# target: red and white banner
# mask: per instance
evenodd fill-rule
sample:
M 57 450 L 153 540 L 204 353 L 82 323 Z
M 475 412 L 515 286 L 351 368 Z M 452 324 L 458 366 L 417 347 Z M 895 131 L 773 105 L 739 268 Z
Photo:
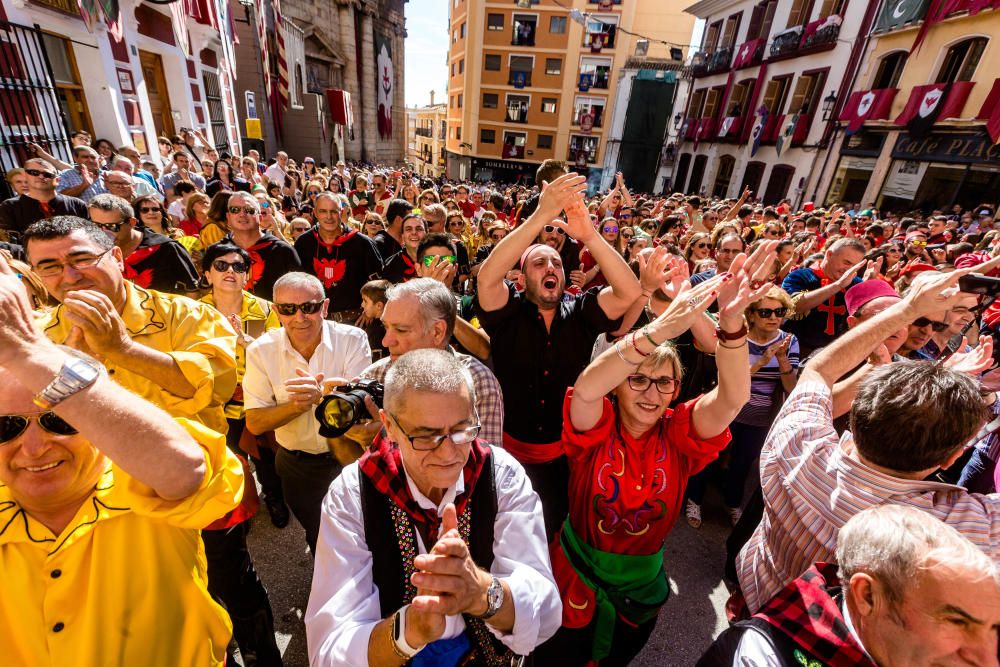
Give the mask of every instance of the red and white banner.
M 895 125 L 906 125 L 915 118 L 928 118 L 933 114 L 936 120 L 941 120 L 960 117 L 974 82 L 957 82 L 950 84 L 931 84 L 916 86 L 912 89 L 909 99 L 901 114 L 895 120 Z
M 749 40 L 744 43 L 737 52 L 733 62 L 732 69 L 740 69 L 749 66 L 753 64 L 754 56 L 758 49 L 764 44 L 765 38 L 758 38 L 753 40 Z
M 842 110 L 838 120 L 848 122 L 844 133 L 849 136 L 859 131 L 865 122 L 871 120 L 884 120 L 888 118 L 894 98 L 899 91 L 894 88 L 857 91 L 853 92 Z
M 982 120 L 986 120 L 986 129 L 990 137 L 994 144 L 1000 143 L 1000 77 L 994 80 L 993 85 L 976 118 Z

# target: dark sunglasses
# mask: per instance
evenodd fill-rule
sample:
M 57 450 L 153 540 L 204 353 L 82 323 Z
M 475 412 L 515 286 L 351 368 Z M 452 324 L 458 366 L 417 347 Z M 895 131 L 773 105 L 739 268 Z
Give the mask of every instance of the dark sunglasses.
M 23 415 L 0 415 L 0 443 L 6 443 L 20 436 L 27 429 L 29 421 L 36 420 L 44 430 L 54 435 L 69 436 L 77 434 L 77 430 L 53 412 L 45 412 Z
M 455 227 L 459 227 L 464 226 L 464 221 L 454 220 L 453 221 L 449 221 L 449 226 Z
M 122 226 L 126 223 L 120 222 L 118 223 L 93 223 L 97 226 L 103 230 L 112 232 L 117 234 Z
M 913 325 L 919 328 L 930 326 L 935 333 L 940 333 L 945 331 L 949 326 L 947 323 L 930 320 L 929 318 L 923 317 L 914 320 Z
M 163 210 L 158 207 L 142 207 L 139 209 L 141 214 L 142 213 L 146 213 L 161 212 Z
M 491 236 L 490 238 L 494 241 L 499 241 L 503 239 L 507 235 L 500 233 L 492 235 Z
M 620 220 L 621 219 L 628 219 L 632 218 L 632 215 L 627 213 L 623 213 L 619 215 Z
M 603 228 L 603 232 L 607 233 L 614 232 L 618 232 L 620 227 L 616 226 L 606 226 L 604 227 Z
M 307 315 L 315 314 L 322 309 L 323 302 L 307 302 L 299 304 L 283 303 L 273 303 L 275 309 L 279 314 L 287 316 L 293 316 L 300 310 Z
M 787 313 L 787 308 L 783 307 L 773 309 L 763 308 L 755 309 L 752 311 L 762 318 L 770 318 L 773 316 L 784 318 Z
M 709 248 L 711 247 L 710 243 L 705 242 L 707 243 L 698 243 L 694 245 L 694 248 L 698 249 L 702 249 Z
M 546 233 L 552 233 L 553 231 L 561 235 L 565 235 L 565 231 L 561 228 L 554 225 L 544 225 L 543 230 Z
M 242 212 L 248 215 L 253 215 L 258 213 L 258 210 L 252 207 L 248 207 L 230 206 L 227 211 L 231 214 L 238 214 Z
M 25 169 L 25 173 L 35 177 L 39 177 L 47 179 L 51 179 L 55 177 L 57 173 L 40 170 L 32 169 Z
M 635 391 L 645 391 L 651 384 L 655 384 L 657 392 L 664 395 L 671 394 L 675 389 L 679 382 L 676 378 L 670 378 L 666 377 L 654 379 L 644 375 L 636 374 L 627 377 L 627 381 L 630 388 Z
M 232 268 L 235 273 L 247 273 L 248 267 L 246 263 L 242 261 L 230 262 L 224 260 L 218 259 L 212 262 L 212 268 L 216 271 L 222 273 L 226 272 L 228 269 Z

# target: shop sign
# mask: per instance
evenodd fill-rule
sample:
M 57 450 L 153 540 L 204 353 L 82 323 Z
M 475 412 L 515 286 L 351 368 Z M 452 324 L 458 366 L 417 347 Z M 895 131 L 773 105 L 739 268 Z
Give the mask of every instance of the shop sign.
M 897 160 L 928 161 L 963 164 L 976 163 L 988 163 L 1000 165 L 1000 145 L 993 144 L 987 134 L 935 133 L 921 139 L 915 139 L 906 134 L 901 135 L 894 146 L 891 157 Z
M 895 161 L 892 166 L 889 175 L 881 192 L 882 196 L 888 196 L 909 201 L 913 200 L 928 168 L 929 163 L 912 161 Z

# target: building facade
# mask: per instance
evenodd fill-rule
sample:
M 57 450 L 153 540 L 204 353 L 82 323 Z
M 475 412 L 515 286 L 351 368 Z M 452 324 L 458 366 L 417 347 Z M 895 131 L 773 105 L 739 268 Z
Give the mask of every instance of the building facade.
M 445 103 L 434 103 L 434 91 L 431 91 L 430 102 L 427 106 L 407 108 L 408 153 L 407 162 L 418 176 L 436 179 L 445 174 L 445 142 L 447 134 L 447 107 Z
M 449 178 L 533 183 L 535 170 L 544 159 L 566 160 L 589 175 L 593 188 L 599 187 L 604 170 L 608 133 L 621 70 L 637 48 L 647 57 L 680 60 L 694 25 L 694 17 L 684 13 L 681 4 L 668 0 L 533 0 L 529 2 L 449 0 L 450 47 L 447 110 L 447 174 Z
M 768 205 L 790 198 L 794 206 L 815 198 L 835 131 L 837 106 L 849 93 L 864 50 L 864 36 L 870 31 L 879 3 L 854 0 L 703 0 L 687 9 L 706 22 L 701 50 L 693 57 L 691 85 L 681 131 L 683 138 L 675 169 L 675 189 L 722 197 L 736 197 L 747 186 Z
M 88 27 L 75 0 L 0 0 L 0 167 L 5 170 L 20 164 L 28 155 L 27 144 L 33 141 L 61 159 L 70 161 L 68 134 L 83 129 L 118 146 L 132 144 L 142 153 L 158 158 L 157 137 L 175 135 L 182 127 L 198 127 L 221 152 L 233 152 L 241 145 L 233 88 L 235 75 L 230 18 L 225 0 L 193 0 L 166 6 L 122 0 L 113 26 L 100 19 Z
M 950 3 L 888 0 L 877 18 L 853 92 L 843 105 L 837 149 L 826 174 L 826 200 L 850 202 L 903 213 L 913 210 L 949 209 L 957 204 L 969 209 L 983 203 L 995 203 L 1000 185 L 1000 99 L 1000 43 L 1000 12 L 968 0 Z

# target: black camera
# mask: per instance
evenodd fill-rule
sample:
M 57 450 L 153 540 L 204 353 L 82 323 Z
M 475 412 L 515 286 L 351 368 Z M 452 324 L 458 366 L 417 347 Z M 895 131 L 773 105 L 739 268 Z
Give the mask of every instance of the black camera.
M 315 416 L 320 423 L 319 434 L 328 438 L 341 436 L 359 421 L 368 415 L 364 398 L 371 397 L 377 407 L 381 408 L 384 396 L 384 385 L 374 380 L 366 379 L 335 387 L 335 391 L 325 396 L 315 410 Z
M 995 296 L 1000 293 L 1000 278 L 986 276 L 977 273 L 973 273 L 961 277 L 959 280 L 959 289 L 963 292 L 984 295 Z

